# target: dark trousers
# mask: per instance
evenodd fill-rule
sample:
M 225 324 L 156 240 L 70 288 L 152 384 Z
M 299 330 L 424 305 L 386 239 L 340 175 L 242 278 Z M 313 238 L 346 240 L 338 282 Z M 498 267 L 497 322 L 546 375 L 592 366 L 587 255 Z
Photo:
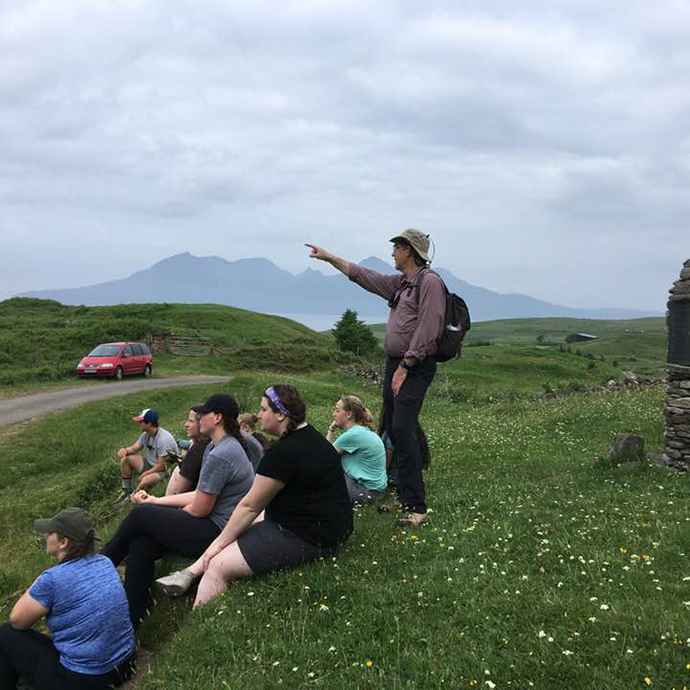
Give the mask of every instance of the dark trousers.
M 427 509 L 422 471 L 422 461 L 418 437 L 416 431 L 418 419 L 426 392 L 436 373 L 436 361 L 431 357 L 427 357 L 410 370 L 397 396 L 393 396 L 392 385 L 393 375 L 401 362 L 400 358 L 387 357 L 385 378 L 383 389 L 383 405 L 384 425 L 395 448 L 395 453 L 398 465 L 398 494 L 404 509 L 419 513 L 426 513 Z
M 0 689 L 5 690 L 15 690 L 19 677 L 36 690 L 103 690 L 121 685 L 131 676 L 134 665 L 134 657 L 123 662 L 106 674 L 92 675 L 77 673 L 67 669 L 59 663 L 59 654 L 50 638 L 34 630 L 17 630 L 6 624 L 0 628 Z
M 103 548 L 101 553 L 110 559 L 116 567 L 127 556 L 125 588 L 129 604 L 131 621 L 135 627 L 139 625 L 146 612 L 150 588 L 153 582 L 156 561 L 168 553 L 175 553 L 194 559 L 199 558 L 220 532 L 219 527 L 209 518 L 197 518 L 178 508 L 153 505 L 141 505 L 134 508 L 121 523 L 112 539 Z

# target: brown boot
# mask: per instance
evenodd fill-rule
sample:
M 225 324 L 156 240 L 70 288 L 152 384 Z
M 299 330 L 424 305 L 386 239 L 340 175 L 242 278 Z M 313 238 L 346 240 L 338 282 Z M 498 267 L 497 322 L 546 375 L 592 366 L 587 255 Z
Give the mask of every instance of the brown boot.
M 379 514 L 388 513 L 398 512 L 402 509 L 402 505 L 398 500 L 394 500 L 393 502 L 381 504 L 377 506 L 377 511 Z
M 422 525 L 426 521 L 427 517 L 426 513 L 405 512 L 399 519 L 396 524 L 401 527 L 416 527 Z

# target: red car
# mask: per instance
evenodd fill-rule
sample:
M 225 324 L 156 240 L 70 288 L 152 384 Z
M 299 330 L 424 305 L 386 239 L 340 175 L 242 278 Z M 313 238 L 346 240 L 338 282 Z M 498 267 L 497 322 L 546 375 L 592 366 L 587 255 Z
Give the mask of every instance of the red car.
M 136 342 L 102 343 L 79 362 L 75 372 L 82 377 L 100 377 L 105 376 L 114 377 L 118 380 L 122 379 L 124 375 L 135 374 L 143 374 L 147 377 L 152 376 L 153 357 L 149 349 L 144 343 Z

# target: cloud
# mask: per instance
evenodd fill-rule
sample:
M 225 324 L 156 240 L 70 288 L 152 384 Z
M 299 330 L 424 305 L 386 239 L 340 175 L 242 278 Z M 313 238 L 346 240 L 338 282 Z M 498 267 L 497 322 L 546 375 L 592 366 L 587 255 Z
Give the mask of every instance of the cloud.
M 401 227 L 422 226 L 436 238 L 439 262 L 471 282 L 498 290 L 523 292 L 575 306 L 613 305 L 657 309 L 687 252 L 684 225 L 688 213 L 690 84 L 689 11 L 685 3 L 534 2 L 517 8 L 514 3 L 383 2 L 259 1 L 255 3 L 67 0 L 59 4 L 37 1 L 4 3 L 0 11 L 0 169 L 1 239 L 37 237 L 36 256 L 68 246 L 73 264 L 88 273 L 92 257 L 83 250 L 85 237 L 105 235 L 118 262 L 145 238 L 146 251 L 126 263 L 134 270 L 177 250 L 229 257 L 264 256 L 293 271 L 308 265 L 301 241 L 313 240 L 355 258 L 387 254 L 387 238 Z M 28 261 L 21 280 L 0 277 L 0 297 L 26 288 L 67 285 L 46 259 L 39 274 Z M 102 275 L 121 277 L 106 255 Z

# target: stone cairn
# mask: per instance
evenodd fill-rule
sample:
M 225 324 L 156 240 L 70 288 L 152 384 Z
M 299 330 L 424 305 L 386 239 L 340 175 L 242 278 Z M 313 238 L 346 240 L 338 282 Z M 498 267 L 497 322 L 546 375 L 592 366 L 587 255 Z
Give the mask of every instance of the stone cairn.
M 686 260 L 679 278 L 670 290 L 667 314 L 668 342 L 667 371 L 667 398 L 664 412 L 666 421 L 665 432 L 665 451 L 662 461 L 666 464 L 682 470 L 690 469 L 690 260 Z

